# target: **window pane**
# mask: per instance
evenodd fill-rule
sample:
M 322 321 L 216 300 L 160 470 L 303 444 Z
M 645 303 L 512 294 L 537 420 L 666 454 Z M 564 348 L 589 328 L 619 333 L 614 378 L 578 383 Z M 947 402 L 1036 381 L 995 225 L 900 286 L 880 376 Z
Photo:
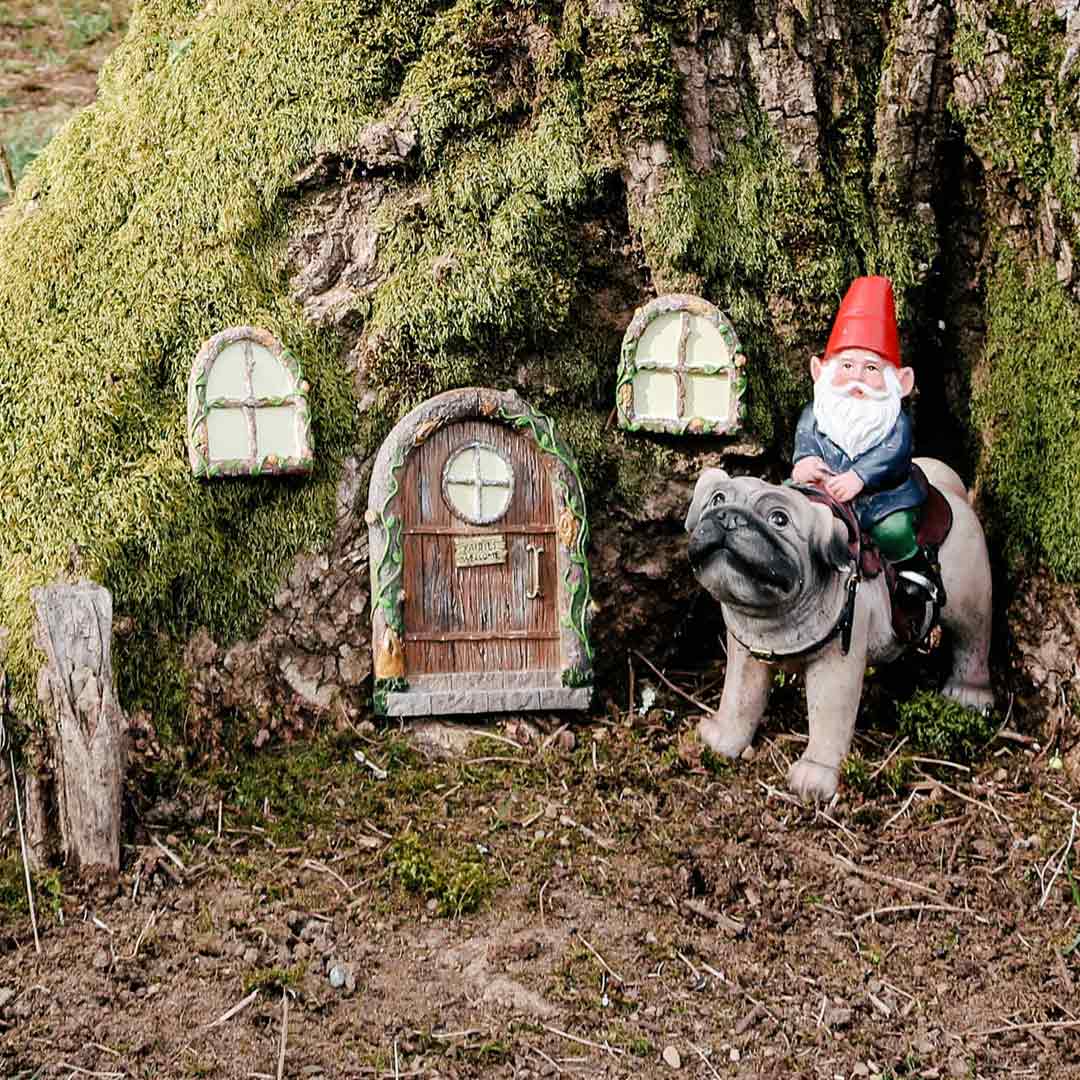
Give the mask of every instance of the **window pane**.
M 247 459 L 250 454 L 247 422 L 243 409 L 222 409 L 210 408 L 207 415 L 209 450 L 209 458 L 211 462 L 224 460 Z
M 222 349 L 213 363 L 208 377 L 206 390 L 207 402 L 223 398 L 242 399 L 247 397 L 246 376 L 246 342 L 232 342 Z
M 687 380 L 686 417 L 728 421 L 730 417 L 731 407 L 731 382 L 727 373 L 715 375 L 688 375 Z
M 687 365 L 691 367 L 714 366 L 726 365 L 731 362 L 730 353 L 718 328 L 701 316 L 692 316 L 687 346 Z M 699 413 L 691 415 L 704 415 Z
M 446 487 L 447 495 L 453 507 L 459 515 L 470 521 L 477 520 L 476 489 L 475 484 L 465 484 L 448 482 Z
M 634 378 L 634 413 L 636 417 L 677 418 L 677 386 L 675 377 L 672 373 L 652 371 L 639 371 Z
M 267 348 L 253 342 L 251 346 L 254 367 L 252 381 L 255 398 L 266 397 L 285 397 L 294 391 L 292 379 L 284 366 Z
M 640 337 L 636 351 L 635 358 L 638 365 L 644 361 L 671 366 L 676 366 L 681 332 L 682 312 L 671 312 L 658 316 L 652 320 Z
M 291 406 L 261 407 L 255 410 L 258 452 L 259 457 L 274 455 L 285 457 L 297 456 L 298 452 L 295 425 L 295 407 Z
M 482 494 L 482 517 L 486 522 L 501 516 L 507 507 L 511 496 L 511 489 L 507 487 L 484 487 Z
M 480 462 L 480 473 L 484 481 L 504 483 L 509 483 L 509 469 L 506 463 L 491 449 L 480 445 L 478 449 Z

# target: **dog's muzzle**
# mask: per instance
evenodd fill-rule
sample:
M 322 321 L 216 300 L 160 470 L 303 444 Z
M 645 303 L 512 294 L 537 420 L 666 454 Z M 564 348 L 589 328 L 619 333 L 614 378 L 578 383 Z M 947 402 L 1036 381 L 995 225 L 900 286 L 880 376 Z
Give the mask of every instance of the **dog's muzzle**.
M 712 552 L 724 546 L 733 532 L 748 525 L 749 520 L 746 514 L 735 507 L 724 507 L 705 515 L 691 536 L 688 551 L 691 564 L 695 569 L 701 566 Z

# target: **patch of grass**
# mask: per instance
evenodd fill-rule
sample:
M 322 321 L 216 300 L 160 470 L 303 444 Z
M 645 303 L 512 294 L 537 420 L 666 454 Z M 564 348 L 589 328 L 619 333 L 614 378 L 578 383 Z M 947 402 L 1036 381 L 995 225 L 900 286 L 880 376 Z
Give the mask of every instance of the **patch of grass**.
M 448 917 L 456 917 L 476 910 L 494 892 L 495 877 L 476 852 L 466 850 L 453 853 L 436 853 L 426 847 L 415 833 L 406 833 L 391 844 L 384 857 L 394 876 L 406 890 L 426 900 L 436 900 L 438 914 Z
M 0 861 L 0 909 L 18 917 L 29 916 L 29 905 L 26 893 L 24 869 L 19 853 Z M 62 884 L 59 873 L 55 870 L 32 872 L 31 878 L 34 891 L 35 905 L 39 918 L 44 915 L 56 915 L 61 908 L 62 896 Z
M 876 766 L 866 761 L 858 751 L 848 754 L 841 766 L 841 778 L 846 788 L 859 793 L 868 799 L 883 794 L 894 796 L 905 789 L 911 778 L 913 766 L 909 758 L 903 755 L 895 755 L 880 772 L 876 772 Z
M 294 988 L 302 982 L 303 972 L 300 966 L 285 968 L 275 966 L 255 970 L 243 980 L 243 991 L 245 995 L 255 990 L 280 993 L 285 989 Z
M 977 710 L 971 709 L 931 691 L 919 691 L 911 699 L 897 704 L 898 733 L 908 738 L 912 748 L 935 757 L 960 763 L 970 761 L 993 737 L 997 729 L 994 717 Z

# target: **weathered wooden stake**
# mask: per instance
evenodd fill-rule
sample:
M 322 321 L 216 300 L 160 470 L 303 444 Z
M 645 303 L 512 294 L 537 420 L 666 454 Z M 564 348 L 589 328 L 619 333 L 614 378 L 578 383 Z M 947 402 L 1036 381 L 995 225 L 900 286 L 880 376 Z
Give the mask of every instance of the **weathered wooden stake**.
M 34 813 L 41 815 L 54 800 L 61 850 L 69 866 L 83 873 L 114 880 L 118 874 L 122 786 L 125 768 L 125 734 L 128 723 L 116 700 L 112 680 L 111 651 L 112 625 L 112 596 L 104 587 L 82 580 L 77 584 L 56 584 L 30 592 L 36 611 L 35 640 L 48 659 L 38 676 L 38 697 L 47 718 L 46 736 L 53 767 L 53 799 L 39 797 L 33 800 Z M 30 834 L 37 839 L 51 832 L 50 822 L 32 821 Z

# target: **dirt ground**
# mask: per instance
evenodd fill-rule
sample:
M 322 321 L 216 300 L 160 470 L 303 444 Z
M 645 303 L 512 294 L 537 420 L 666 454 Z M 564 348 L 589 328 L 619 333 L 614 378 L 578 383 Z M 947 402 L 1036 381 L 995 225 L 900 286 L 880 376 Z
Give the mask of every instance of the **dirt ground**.
M 77 894 L 54 875 L 37 880 L 42 952 L 38 957 L 20 890 L 13 830 L 6 832 L 9 905 L 0 934 L 0 1074 L 9 1077 L 419 1077 L 660 1076 L 678 1071 L 695 1077 L 1040 1077 L 1080 1075 L 1080 1011 L 1076 1006 L 1080 896 L 1071 878 L 1074 799 L 1032 744 L 996 741 L 973 771 L 912 760 L 897 791 L 884 782 L 906 751 L 893 734 L 865 730 L 857 740 L 862 768 L 828 809 L 803 808 L 784 792 L 784 773 L 800 744 L 790 725 L 801 695 L 789 685 L 752 760 L 729 765 L 714 761 L 689 734 L 694 716 L 662 691 L 654 708 L 567 728 L 554 717 L 479 727 L 436 725 L 379 731 L 369 727 L 238 757 L 228 769 L 186 771 L 162 761 L 139 778 L 119 895 L 99 899 Z

